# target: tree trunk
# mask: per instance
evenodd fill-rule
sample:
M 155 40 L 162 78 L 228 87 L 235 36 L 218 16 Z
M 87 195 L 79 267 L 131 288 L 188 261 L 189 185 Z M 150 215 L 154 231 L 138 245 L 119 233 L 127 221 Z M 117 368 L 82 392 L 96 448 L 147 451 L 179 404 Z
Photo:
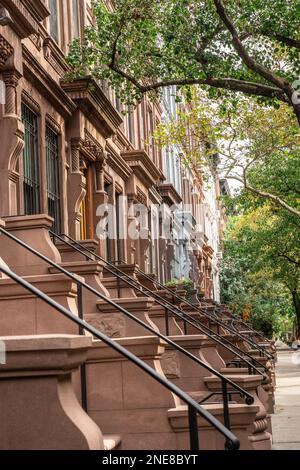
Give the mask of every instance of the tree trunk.
M 298 338 L 300 335 L 300 293 L 296 292 L 298 291 L 293 291 L 292 294 L 293 303 L 295 311 L 297 323 L 296 333 Z

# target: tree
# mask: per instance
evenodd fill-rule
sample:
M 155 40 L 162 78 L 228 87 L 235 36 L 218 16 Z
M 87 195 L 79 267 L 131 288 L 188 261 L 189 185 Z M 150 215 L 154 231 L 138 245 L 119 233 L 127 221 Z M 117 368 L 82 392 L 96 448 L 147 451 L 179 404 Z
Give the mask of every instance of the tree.
M 239 92 L 275 102 L 283 102 L 289 104 L 300 124 L 300 103 L 298 78 L 300 70 L 300 31 L 299 24 L 300 0 L 200 0 L 196 2 L 191 0 L 114 0 L 112 8 L 107 7 L 102 0 L 94 0 L 93 7 L 95 22 L 91 27 L 86 28 L 84 41 L 76 40 L 71 47 L 69 61 L 76 75 L 85 75 L 89 73 L 98 79 L 107 80 L 117 91 L 120 97 L 126 101 L 133 102 L 140 99 L 143 94 L 155 92 L 165 86 L 174 85 L 181 86 L 195 84 L 210 88 L 211 95 L 220 90 L 228 92 Z
M 232 241 L 229 232 L 225 242 L 225 250 L 222 262 L 220 275 L 221 283 L 221 301 L 229 306 L 234 313 L 239 315 L 246 321 L 251 322 L 254 328 L 263 332 L 267 337 L 279 336 L 293 330 L 295 315 L 289 292 L 283 284 L 272 279 L 268 270 L 252 273 L 251 269 L 250 259 L 239 252 L 239 245 Z
M 253 317 L 260 321 L 268 319 L 274 324 L 273 313 L 278 312 L 282 316 L 285 312 L 289 315 L 293 311 L 297 326 L 297 333 L 300 334 L 300 262 L 299 225 L 297 219 L 292 215 L 281 209 L 274 209 L 267 203 L 258 205 L 256 200 L 247 198 L 246 194 L 242 194 L 239 198 L 240 209 L 243 208 L 244 213 L 233 218 L 229 227 L 224 243 L 225 252 L 221 275 L 223 300 L 229 302 L 239 314 L 250 307 Z
M 245 97 L 229 102 L 209 99 L 205 93 L 194 88 L 189 91 L 190 103 L 178 108 L 177 116 L 172 120 L 161 124 L 156 128 L 154 136 L 158 144 L 162 146 L 174 144 L 181 147 L 186 164 L 194 166 L 199 171 L 205 174 L 206 167 L 217 167 L 218 171 L 225 178 L 235 180 L 242 184 L 246 191 L 263 200 L 268 200 L 274 205 L 283 208 L 300 219 L 300 153 L 299 149 L 300 139 L 300 132 L 293 114 L 287 105 L 281 104 L 276 108 L 269 106 L 262 106 Z

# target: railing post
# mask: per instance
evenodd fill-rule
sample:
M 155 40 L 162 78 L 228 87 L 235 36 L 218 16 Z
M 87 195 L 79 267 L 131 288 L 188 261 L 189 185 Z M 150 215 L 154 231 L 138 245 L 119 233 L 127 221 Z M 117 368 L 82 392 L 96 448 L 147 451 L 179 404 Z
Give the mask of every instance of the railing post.
M 184 334 L 187 335 L 187 323 L 185 319 L 184 320 Z
M 169 308 L 165 307 L 165 324 L 166 336 L 169 336 L 169 320 L 168 309 Z
M 222 379 L 222 386 L 223 404 L 224 420 L 224 424 L 230 431 L 230 425 L 229 406 L 228 396 L 227 387 L 227 383 L 225 379 Z
M 117 294 L 118 298 L 121 298 L 121 291 L 120 280 L 119 276 L 116 276 L 117 288 Z
M 87 412 L 88 408 L 87 403 L 87 388 L 86 371 L 86 367 L 84 363 L 80 366 L 81 388 L 81 396 L 82 408 Z M 78 315 L 81 320 L 83 320 L 83 290 L 82 285 L 78 281 L 77 286 L 77 301 Z M 85 335 L 84 330 L 82 326 L 79 326 L 79 334 L 81 335 Z
M 197 414 L 196 410 L 190 405 L 188 405 L 188 413 L 189 425 L 190 445 L 190 450 L 197 451 L 199 450 L 199 440 L 198 431 Z
M 223 408 L 224 416 L 224 424 L 227 429 L 230 430 L 230 424 L 229 405 L 227 389 L 227 383 L 223 378 L 222 380 L 222 388 L 223 400 L 223 404 L 224 410 Z M 227 438 L 225 441 L 225 450 L 230 449 L 230 443 Z

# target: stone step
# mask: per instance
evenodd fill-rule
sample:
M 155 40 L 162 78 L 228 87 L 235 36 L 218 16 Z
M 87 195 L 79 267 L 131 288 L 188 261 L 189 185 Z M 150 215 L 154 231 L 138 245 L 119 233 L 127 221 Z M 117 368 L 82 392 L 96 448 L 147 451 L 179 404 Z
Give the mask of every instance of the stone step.
M 104 450 L 108 451 L 115 450 L 119 449 L 121 444 L 121 437 L 118 435 L 105 435 L 103 436 L 104 446 Z
M 257 446 L 255 441 L 255 436 L 252 435 L 251 427 L 258 412 L 259 407 L 255 405 L 231 404 L 229 406 L 231 428 L 235 435 L 239 438 L 241 450 L 256 450 Z M 183 449 L 189 449 L 189 431 L 188 410 L 186 405 L 180 405 L 174 408 L 170 408 L 167 413 L 168 418 L 172 428 L 177 436 L 178 448 Z M 224 450 L 224 437 L 217 431 L 202 417 L 197 415 L 198 432 L 200 447 L 203 450 Z M 210 403 L 201 406 L 221 422 L 223 422 L 223 404 L 219 403 Z M 259 447 L 266 450 L 270 449 L 270 440 L 267 435 L 264 441 L 260 440 Z
M 222 404 L 223 402 L 223 398 L 221 394 L 218 394 L 214 395 L 206 400 L 205 399 L 209 396 L 211 392 L 207 391 L 192 391 L 187 393 L 198 403 L 203 402 L 201 401 L 205 400 L 205 404 Z M 234 400 L 229 400 L 229 404 L 235 404 L 238 402 Z

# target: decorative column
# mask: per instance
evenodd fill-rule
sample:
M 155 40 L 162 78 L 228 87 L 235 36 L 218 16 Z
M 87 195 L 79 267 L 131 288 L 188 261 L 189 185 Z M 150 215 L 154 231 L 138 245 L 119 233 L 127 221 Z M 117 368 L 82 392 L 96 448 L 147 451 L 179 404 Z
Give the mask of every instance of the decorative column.
M 81 171 L 80 170 L 80 149 L 83 141 L 79 138 L 71 139 L 71 171 L 68 177 L 68 207 L 69 225 L 70 235 L 76 239 L 81 239 L 80 232 L 81 216 L 80 207 L 83 200 L 86 194 L 86 180 Z
M 18 83 L 21 77 L 20 73 L 15 70 L 10 71 L 6 71 L 2 74 L 6 89 L 6 93 L 5 114 L 8 115 L 17 115 L 17 89 Z
M 105 181 L 104 176 L 104 172 L 106 164 L 107 156 L 107 152 L 97 149 L 96 154 L 97 159 L 95 163 L 96 181 L 96 185 L 95 192 L 93 196 L 94 214 L 96 218 L 95 221 L 95 237 L 99 242 L 98 247 L 100 256 L 105 257 L 106 255 L 106 240 L 98 237 L 97 230 L 97 226 L 99 223 L 101 227 L 103 220 L 106 216 L 103 209 L 107 206 L 108 202 L 108 194 L 105 192 L 104 187 Z
M 126 260 L 128 264 L 138 264 L 137 254 L 137 241 L 139 240 L 133 239 L 131 237 L 131 232 L 133 232 L 133 228 L 135 224 L 137 230 L 137 221 L 134 212 L 134 208 L 135 200 L 133 195 L 128 195 L 127 204 L 128 204 L 127 209 L 127 215 L 128 213 L 127 222 L 128 226 L 127 235 L 127 253 L 128 259 Z
M 15 70 L 10 70 L 2 73 L 2 78 L 5 85 L 5 99 L 3 119 L 0 119 L 0 134 L 2 138 L 1 142 L 0 163 L 0 216 L 16 215 L 20 209 L 20 159 L 24 145 L 24 127 L 18 115 L 17 102 L 17 88 L 19 80 L 21 77 L 20 73 Z M 1 56 L 1 35 L 0 37 L 0 58 Z

